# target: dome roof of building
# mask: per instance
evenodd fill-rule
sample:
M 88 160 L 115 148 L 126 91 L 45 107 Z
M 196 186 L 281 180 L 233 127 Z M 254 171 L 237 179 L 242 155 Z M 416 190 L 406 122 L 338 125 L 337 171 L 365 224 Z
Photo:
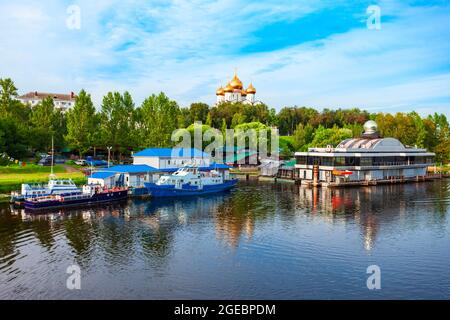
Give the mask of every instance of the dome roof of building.
M 394 138 L 379 138 L 373 139 L 367 138 L 361 137 L 363 138 L 353 138 L 347 139 L 341 142 L 337 147 L 337 149 L 369 149 L 375 151 L 403 151 L 407 148 L 398 140 Z
M 364 127 L 364 132 L 367 134 L 372 134 L 378 132 L 378 126 L 376 122 L 372 120 L 370 120 L 366 122 L 363 127 Z
M 224 95 L 224 90 L 222 86 L 219 86 L 221 87 L 217 89 L 216 94 L 218 96 Z
M 243 85 L 241 81 L 237 76 L 235 72 L 233 79 L 230 82 L 230 86 L 234 89 L 240 89 L 240 91 L 243 87 Z
M 232 92 L 233 90 L 233 88 L 230 84 L 229 82 L 226 87 L 225 85 L 224 92 Z
M 247 94 L 255 94 L 256 92 L 256 90 L 253 86 L 251 82 L 250 84 L 246 90 Z
M 245 90 L 241 90 L 241 95 L 246 96 L 247 94 Z

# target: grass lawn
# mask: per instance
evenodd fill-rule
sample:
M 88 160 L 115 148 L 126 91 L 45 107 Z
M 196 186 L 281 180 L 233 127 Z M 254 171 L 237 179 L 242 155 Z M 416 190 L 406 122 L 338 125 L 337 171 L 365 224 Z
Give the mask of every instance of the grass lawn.
M 12 166 L 0 167 L 0 193 L 8 193 L 14 190 L 19 190 L 22 183 L 44 183 L 48 181 L 51 168 L 34 165 L 29 165 L 22 167 L 14 165 Z M 58 178 L 65 179 L 72 179 L 77 184 L 82 184 L 86 182 L 86 177 L 80 172 L 64 172 L 66 171 L 63 165 L 56 165 L 54 168 L 54 172 Z
M 50 174 L 51 170 L 51 166 L 41 166 L 33 164 L 28 164 L 25 166 L 14 165 L 4 166 L 0 166 L 0 174 L 14 174 L 43 173 Z M 63 165 L 58 164 L 54 166 L 54 173 L 63 173 L 66 171 Z

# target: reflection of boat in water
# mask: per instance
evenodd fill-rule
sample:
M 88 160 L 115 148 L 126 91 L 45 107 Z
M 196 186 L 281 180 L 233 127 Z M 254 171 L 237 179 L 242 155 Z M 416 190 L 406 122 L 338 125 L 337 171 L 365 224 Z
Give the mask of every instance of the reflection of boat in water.
M 211 194 L 229 190 L 237 184 L 237 179 L 230 178 L 228 172 L 222 173 L 216 170 L 204 171 L 199 170 L 197 167 L 187 166 L 177 170 L 176 172 L 171 175 L 164 175 L 155 183 L 145 183 L 145 186 L 152 197 L 194 196 L 197 195 Z
M 210 211 L 214 212 L 221 203 L 229 196 L 225 193 L 220 193 L 218 194 L 207 194 L 201 195 L 194 197 L 185 197 L 181 198 L 173 197 L 164 197 L 154 198 L 150 201 L 140 202 L 141 208 L 141 212 L 146 215 L 152 215 L 162 210 L 169 210 L 170 212 L 174 212 L 187 210 L 193 212 L 206 211 Z M 136 204 L 136 199 L 132 202 Z
M 128 195 L 127 188 L 121 188 L 105 189 L 98 185 L 87 185 L 83 187 L 82 193 L 81 191 L 68 194 L 56 195 L 32 198 L 25 199 L 25 209 L 32 210 L 37 210 L 59 208 L 74 206 L 82 206 L 115 201 L 126 199 Z

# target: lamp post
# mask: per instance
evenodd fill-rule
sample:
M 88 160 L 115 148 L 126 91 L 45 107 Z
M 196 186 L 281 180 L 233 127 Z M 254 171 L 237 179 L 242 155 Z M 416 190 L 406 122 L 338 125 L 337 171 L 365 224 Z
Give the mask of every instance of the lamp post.
M 108 151 L 108 169 L 110 166 L 110 152 L 112 148 L 112 146 L 108 146 L 110 147 L 107 147 Z

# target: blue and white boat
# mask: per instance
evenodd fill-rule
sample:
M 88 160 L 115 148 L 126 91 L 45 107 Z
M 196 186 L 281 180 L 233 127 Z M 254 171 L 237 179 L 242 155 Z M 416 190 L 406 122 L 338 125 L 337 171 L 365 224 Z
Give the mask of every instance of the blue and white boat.
M 21 203 L 27 198 L 33 198 L 45 196 L 58 195 L 76 192 L 81 191 L 71 179 L 50 179 L 48 184 L 21 184 L 21 192 L 11 192 L 11 203 Z
M 152 197 L 192 196 L 199 195 L 216 193 L 228 190 L 235 186 L 238 180 L 230 177 L 227 171 L 222 173 L 216 170 L 205 171 L 199 170 L 199 168 L 192 166 L 186 166 L 179 169 L 171 175 L 162 175 L 156 183 L 143 183 Z

